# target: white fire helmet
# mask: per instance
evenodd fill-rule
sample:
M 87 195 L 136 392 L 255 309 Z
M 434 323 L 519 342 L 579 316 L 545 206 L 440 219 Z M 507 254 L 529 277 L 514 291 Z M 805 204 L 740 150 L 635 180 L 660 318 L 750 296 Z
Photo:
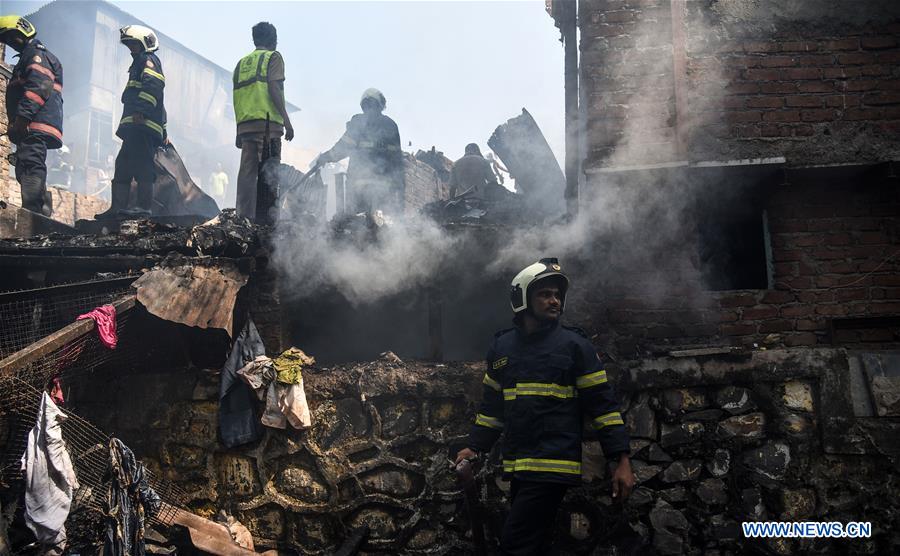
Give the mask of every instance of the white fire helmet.
M 382 92 L 375 88 L 369 88 L 364 91 L 361 98 L 360 103 L 361 106 L 367 99 L 371 99 L 376 101 L 380 105 L 380 109 L 383 110 L 386 108 L 386 99 Z
M 561 310 L 564 310 L 566 293 L 569 286 L 569 280 L 562 272 L 557 258 L 543 258 L 537 262 L 525 268 L 516 275 L 511 284 L 510 299 L 513 312 L 517 314 L 528 309 L 528 302 L 529 288 L 537 281 L 557 275 L 560 279 Z
M 147 27 L 139 25 L 128 25 L 120 28 L 120 43 L 125 44 L 128 42 L 136 42 L 140 44 L 145 52 L 155 52 L 159 47 L 158 38 L 153 30 Z

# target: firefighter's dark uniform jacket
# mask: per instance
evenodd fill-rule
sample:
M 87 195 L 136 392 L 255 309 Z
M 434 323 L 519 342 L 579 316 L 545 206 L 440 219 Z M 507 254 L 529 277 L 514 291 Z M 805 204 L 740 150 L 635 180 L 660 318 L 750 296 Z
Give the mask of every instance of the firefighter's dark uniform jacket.
M 26 45 L 20 54 L 7 87 L 5 102 L 10 127 L 18 115 L 29 121 L 28 133 L 40 135 L 49 148 L 60 148 L 62 144 L 63 112 L 63 68 L 57 57 L 46 49 L 36 38 Z
M 355 114 L 346 125 L 346 132 L 328 153 L 328 160 L 338 160 L 350 156 L 348 175 L 356 182 L 368 182 L 372 180 L 395 179 L 402 174 L 403 163 L 400 137 L 397 124 L 389 117 L 380 113 Z
M 140 130 L 147 133 L 157 144 L 162 144 L 166 137 L 166 114 L 163 94 L 165 83 L 165 79 L 159 58 L 153 53 L 142 52 L 132 55 L 133 61 L 129 69 L 129 75 L 127 84 L 121 98 L 123 105 L 122 117 L 116 135 L 123 139 L 131 130 Z M 144 117 L 144 123 L 140 124 L 133 121 L 133 113 L 141 113 Z
M 503 432 L 502 454 L 504 475 L 523 480 L 579 484 L 581 475 L 581 456 L 583 416 L 587 416 L 607 457 L 629 451 L 629 440 L 613 389 L 608 382 L 603 362 L 590 342 L 578 329 L 562 326 L 554 322 L 528 337 L 519 327 L 497 333 L 487 358 L 487 369 L 483 381 L 483 399 L 469 436 L 469 447 L 479 451 L 488 451 Z

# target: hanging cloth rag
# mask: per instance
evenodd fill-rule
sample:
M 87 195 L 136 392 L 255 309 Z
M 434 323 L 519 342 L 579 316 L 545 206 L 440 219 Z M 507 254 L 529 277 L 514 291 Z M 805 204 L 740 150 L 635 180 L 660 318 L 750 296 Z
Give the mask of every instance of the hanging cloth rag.
M 303 386 L 301 370 L 303 364 L 314 364 L 315 360 L 296 348 L 290 348 L 275 360 L 259 355 L 235 373 L 255 392 L 259 400 L 265 399 L 265 407 L 260 421 L 263 425 L 284 430 L 289 422 L 294 428 L 307 428 L 312 424 Z
M 110 305 L 104 305 L 94 309 L 87 313 L 78 316 L 75 320 L 94 319 L 101 343 L 109 349 L 115 349 L 117 342 L 116 317 L 116 311 L 114 306 Z
M 156 516 L 161 508 L 162 502 L 159 496 L 148 484 L 144 465 L 136 459 L 132 451 L 117 438 L 110 438 L 109 443 L 109 464 L 106 479 L 109 483 L 104 508 L 106 519 L 106 535 L 103 552 L 104 556 L 145 556 L 144 527 L 145 520 Z
M 265 347 L 253 322 L 249 318 L 235 342 L 222 370 L 220 377 L 219 416 L 219 434 L 224 446 L 229 448 L 255 441 L 261 436 L 262 432 L 256 412 L 256 401 L 252 390 L 236 372 L 260 356 L 265 356 Z
M 66 533 L 64 525 L 69 513 L 74 490 L 78 488 L 77 478 L 63 437 L 61 423 L 68 418 L 54 403 L 45 391 L 42 396 L 35 425 L 28 435 L 26 450 L 21 461 L 26 480 L 25 503 L 25 523 L 34 533 L 38 541 L 51 552 L 61 553 L 66 544 Z
M 272 361 L 277 373 L 277 380 L 269 386 L 270 397 L 274 394 L 278 408 L 289 423 L 296 429 L 311 427 L 311 417 L 305 393 L 301 369 L 305 366 L 315 365 L 315 358 L 292 346 Z

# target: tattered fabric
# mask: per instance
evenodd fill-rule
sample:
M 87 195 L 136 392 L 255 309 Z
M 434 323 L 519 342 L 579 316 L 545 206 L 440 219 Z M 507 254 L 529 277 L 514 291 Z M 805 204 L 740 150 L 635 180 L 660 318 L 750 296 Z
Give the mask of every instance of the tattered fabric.
M 22 467 L 25 472 L 26 483 L 25 500 L 25 522 L 45 548 L 55 547 L 60 551 L 65 547 L 66 535 L 64 524 L 69 513 L 74 490 L 79 488 L 72 462 L 63 439 L 61 423 L 68 418 L 54 403 L 50 396 L 43 392 L 35 426 L 28 434 L 26 450 L 22 457 Z
M 236 340 L 221 372 L 219 402 L 219 434 L 224 446 L 229 448 L 257 440 L 262 435 L 262 428 L 257 417 L 255 396 L 251 388 L 244 383 L 237 372 L 258 357 L 265 355 L 265 347 L 253 322 L 249 318 Z
M 106 533 L 103 556 L 145 556 L 144 529 L 144 519 L 154 517 L 160 510 L 162 502 L 158 494 L 147 484 L 146 471 L 142 463 L 136 460 L 131 450 L 115 437 L 109 440 L 109 466 L 106 479 L 109 482 L 104 510 L 106 515 Z
M 94 309 L 87 313 L 78 316 L 75 320 L 94 319 L 101 343 L 106 347 L 110 349 L 115 349 L 117 342 L 116 317 L 116 310 L 114 306 L 110 305 L 104 305 Z

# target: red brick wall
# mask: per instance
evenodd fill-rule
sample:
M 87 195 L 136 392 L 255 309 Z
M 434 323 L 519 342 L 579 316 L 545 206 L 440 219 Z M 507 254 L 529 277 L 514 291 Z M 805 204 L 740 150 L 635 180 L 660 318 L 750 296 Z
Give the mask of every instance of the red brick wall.
M 604 341 L 616 346 L 620 352 L 633 354 L 637 347 L 700 345 L 800 345 L 865 343 L 873 347 L 900 344 L 900 328 L 879 328 L 841 331 L 832 338 L 830 334 L 831 319 L 900 315 L 900 192 L 894 182 L 872 180 L 864 187 L 857 181 L 828 186 L 817 183 L 795 184 L 778 189 L 769 199 L 766 208 L 770 227 L 775 288 L 770 290 L 702 291 L 700 284 L 680 280 L 664 284 L 665 295 L 649 296 L 645 287 L 633 284 L 640 275 L 636 270 L 620 283 L 597 288 L 583 303 L 582 309 Z
M 15 180 L 9 177 L 10 167 L 6 156 L 11 152 L 11 144 L 7 136 L 3 135 L 0 139 L 0 200 L 8 200 L 8 192 L 11 184 L 15 184 Z M 6 133 L 8 124 L 5 106 L 0 109 L 0 133 Z M 0 73 L 0 98 L 5 98 L 6 90 L 8 79 L 3 73 Z M 7 69 L 12 69 L 1 61 L 4 57 L 5 45 L 0 44 L 0 65 Z
M 585 167 L 634 165 L 683 160 L 709 160 L 785 156 L 800 163 L 890 159 L 900 154 L 900 10 L 880 2 L 836 2 L 828 13 L 817 0 L 795 3 L 763 2 L 756 13 L 750 4 L 673 1 L 681 10 L 681 21 L 673 20 L 672 0 L 584 0 L 580 1 L 582 90 L 589 155 Z M 795 20 L 766 10 L 789 4 L 800 7 L 791 14 Z M 685 138 L 685 152 L 678 153 L 676 133 L 679 127 Z M 685 66 L 682 72 L 677 71 L 675 61 L 681 51 Z
M 830 332 L 831 319 L 900 314 L 900 189 L 897 180 L 875 170 L 844 179 L 826 172 L 778 187 L 784 176 L 762 176 L 754 186 L 770 190 L 763 203 L 769 219 L 774 289 L 709 292 L 699 275 L 692 215 L 718 210 L 745 170 L 723 168 L 702 196 L 689 201 L 669 193 L 694 174 L 597 171 L 678 161 L 736 160 L 784 157 L 789 167 L 872 163 L 900 159 L 900 4 L 885 2 L 776 2 L 710 2 L 675 0 L 580 0 L 579 7 L 582 117 L 587 148 L 583 169 L 588 177 L 581 191 L 584 212 L 611 217 L 612 238 L 596 251 L 612 270 L 585 267 L 585 273 L 607 275 L 582 299 L 580 318 L 619 349 L 627 352 L 640 347 L 724 344 L 810 345 L 825 342 L 900 345 L 900 330 L 888 328 Z

